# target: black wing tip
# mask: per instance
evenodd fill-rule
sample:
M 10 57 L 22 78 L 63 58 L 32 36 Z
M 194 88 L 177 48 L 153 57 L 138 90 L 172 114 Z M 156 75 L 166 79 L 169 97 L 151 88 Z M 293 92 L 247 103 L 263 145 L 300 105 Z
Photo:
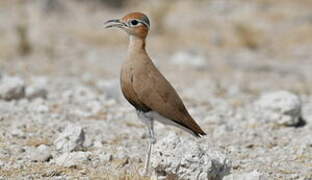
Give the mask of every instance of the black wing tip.
M 194 132 L 194 135 L 198 138 L 200 138 L 207 135 L 206 133 L 202 131 L 203 132 Z

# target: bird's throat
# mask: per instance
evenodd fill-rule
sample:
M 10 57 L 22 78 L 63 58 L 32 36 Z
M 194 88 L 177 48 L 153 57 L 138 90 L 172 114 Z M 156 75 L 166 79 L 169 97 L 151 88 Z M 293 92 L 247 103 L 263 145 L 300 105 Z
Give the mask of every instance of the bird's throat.
M 129 45 L 128 49 L 129 53 L 144 51 L 145 53 L 145 39 L 131 35 L 129 39 Z

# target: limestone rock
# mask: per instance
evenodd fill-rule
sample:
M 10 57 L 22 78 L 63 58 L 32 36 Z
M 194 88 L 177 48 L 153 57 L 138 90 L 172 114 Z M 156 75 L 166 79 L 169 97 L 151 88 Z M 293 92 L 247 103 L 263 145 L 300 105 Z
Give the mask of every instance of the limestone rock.
M 261 116 L 261 119 L 267 122 L 272 122 L 276 124 L 291 126 L 293 126 L 299 123 L 301 114 L 301 102 L 300 98 L 296 95 L 292 93 L 285 91 L 276 91 L 278 92 L 273 92 L 262 95 L 259 100 L 255 103 L 257 111 L 258 111 L 260 116 Z
M 196 179 L 200 180 L 213 179 L 222 179 L 222 177 L 228 174 L 230 170 L 231 163 L 224 154 L 214 151 L 210 150 L 210 148 L 191 139 L 183 140 L 174 135 L 163 139 L 156 143 L 152 157 L 152 166 L 155 172 L 156 179 L 167 179 L 169 178 L 191 180 Z
M 8 101 L 13 100 L 17 100 L 23 98 L 25 95 L 25 85 L 24 81 L 20 78 L 18 77 L 14 77 L 4 76 L 4 77 L 0 79 L 0 99 L 3 99 Z
M 55 145 L 57 150 L 63 152 L 71 152 L 77 150 L 78 150 L 82 147 L 85 140 L 85 134 L 83 129 L 79 126 L 71 124 L 69 124 L 65 129 L 54 142 L 54 146 Z
M 34 150 L 35 151 L 30 152 L 30 160 L 37 162 L 43 162 L 48 160 L 52 157 L 50 149 L 47 145 L 41 145 Z

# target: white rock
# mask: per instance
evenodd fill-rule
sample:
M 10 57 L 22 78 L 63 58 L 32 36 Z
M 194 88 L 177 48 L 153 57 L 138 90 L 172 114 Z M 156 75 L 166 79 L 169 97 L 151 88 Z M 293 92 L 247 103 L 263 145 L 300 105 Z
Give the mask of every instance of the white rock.
M 267 177 L 266 176 L 262 174 L 257 171 L 253 171 L 251 172 L 239 174 L 232 174 L 227 176 L 222 179 L 224 180 L 266 180 L 269 178 Z
M 5 158 L 9 158 L 10 157 L 12 153 L 7 149 L 0 148 L 0 158 L 5 159 Z
M 57 150 L 61 152 L 69 152 L 73 151 L 78 150 L 82 147 L 85 140 L 85 134 L 83 128 L 79 126 L 71 124 L 69 124 L 54 142 L 54 146 L 55 145 Z
M 97 148 L 102 148 L 103 147 L 103 143 L 101 141 L 98 140 L 94 141 L 94 142 L 93 146 Z
M 90 159 L 91 153 L 89 152 L 72 152 L 70 153 L 65 153 L 55 159 L 55 163 L 60 166 L 67 167 L 73 167 L 78 166 L 78 165 L 87 163 Z
M 34 150 L 35 151 L 30 152 L 29 159 L 30 157 L 30 160 L 38 162 L 43 162 L 48 160 L 52 157 L 50 149 L 47 145 L 41 145 Z
M 182 140 L 175 135 L 173 137 L 172 135 L 159 141 L 155 146 L 152 157 L 152 166 L 154 170 L 154 174 L 156 179 L 166 179 L 171 177 L 178 178 L 182 178 L 186 180 L 191 180 L 195 179 L 199 180 L 216 179 L 222 179 L 223 176 L 229 174 L 231 163 L 222 153 L 211 150 L 203 144 L 197 142 L 193 139 Z
M 25 84 L 23 80 L 21 78 L 17 77 L 12 77 L 4 76 L 0 81 L 0 98 L 8 101 L 13 100 L 15 100 L 23 98 L 25 95 Z
M 312 122 L 312 99 L 308 102 L 304 103 L 303 107 L 302 108 L 302 116 L 304 120 L 305 120 L 311 124 Z
M 2 161 L 0 161 L 0 168 L 3 169 L 4 168 L 6 163 Z M 1 175 L 0 177 L 1 179 Z
M 273 92 L 262 95 L 259 100 L 255 102 L 256 108 L 258 112 L 262 119 L 266 122 L 272 122 L 277 124 L 290 126 L 298 124 L 300 120 L 301 112 L 301 102 L 300 98 L 296 95 L 292 93 L 285 91 L 276 91 L 278 92 Z
M 37 106 L 38 107 L 34 110 L 39 113 L 44 113 L 49 112 L 49 107 L 46 105 L 41 105 Z
M 30 99 L 41 98 L 45 99 L 47 96 L 47 91 L 44 87 L 36 86 L 29 86 L 28 88 L 27 86 L 25 93 L 27 98 Z
M 40 98 L 44 99 L 47 98 L 48 91 L 47 90 L 48 82 L 48 78 L 46 77 L 33 77 L 31 80 L 31 84 L 26 87 L 25 93 L 27 98 L 30 99 Z
M 105 153 L 101 153 L 99 156 L 99 159 L 104 162 L 109 162 L 113 160 L 113 155 L 110 153 L 109 153 L 103 152 Z
M 199 68 L 203 68 L 207 65 L 206 62 L 206 58 L 203 56 L 193 51 L 182 51 L 174 54 L 171 58 L 171 62 L 174 64 L 181 65 L 185 65 L 194 67 Z
M 47 105 L 47 101 L 45 101 L 45 100 L 41 98 L 36 98 L 38 99 L 34 99 L 30 101 L 28 101 L 25 99 L 19 101 L 20 103 L 24 101 L 26 101 L 26 102 L 22 104 L 27 107 L 28 111 L 32 112 L 45 113 L 49 112 L 49 106 Z
M 15 127 L 10 131 L 11 133 L 11 134 L 13 137 L 22 138 L 22 139 L 26 137 L 26 134 L 22 131 L 24 130 L 19 129 L 21 128 Z

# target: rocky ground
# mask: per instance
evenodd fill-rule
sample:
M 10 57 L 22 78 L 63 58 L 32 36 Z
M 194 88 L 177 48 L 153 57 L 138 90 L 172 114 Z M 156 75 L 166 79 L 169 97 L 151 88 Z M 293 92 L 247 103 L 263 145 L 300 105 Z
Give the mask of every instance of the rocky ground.
M 126 36 L 121 32 L 103 29 L 102 24 L 107 19 L 122 16 L 126 12 L 138 10 L 148 13 L 152 20 L 152 31 L 148 40 L 148 50 L 155 63 L 178 91 L 195 120 L 200 124 L 207 134 L 204 138 L 196 139 L 178 129 L 157 124 L 155 128 L 158 141 L 155 145 L 152 157 L 151 177 L 155 179 L 247 179 L 296 179 L 305 180 L 312 179 L 312 140 L 311 136 L 312 124 L 312 43 L 311 2 L 302 0 L 300 4 L 289 0 L 281 4 L 268 0 L 260 0 L 249 2 L 236 0 L 229 3 L 221 1 L 203 1 L 195 3 L 185 1 L 170 3 L 138 3 L 114 10 L 104 5 L 72 1 L 68 1 L 58 8 L 47 10 L 46 1 L 34 1 L 27 3 L 20 1 L 0 1 L 0 108 L 0 179 L 151 179 L 140 175 L 145 157 L 147 138 L 146 129 L 138 119 L 134 110 L 123 98 L 119 89 L 119 71 L 122 61 L 126 54 L 127 42 Z M 198 32 L 193 34 L 195 28 Z

